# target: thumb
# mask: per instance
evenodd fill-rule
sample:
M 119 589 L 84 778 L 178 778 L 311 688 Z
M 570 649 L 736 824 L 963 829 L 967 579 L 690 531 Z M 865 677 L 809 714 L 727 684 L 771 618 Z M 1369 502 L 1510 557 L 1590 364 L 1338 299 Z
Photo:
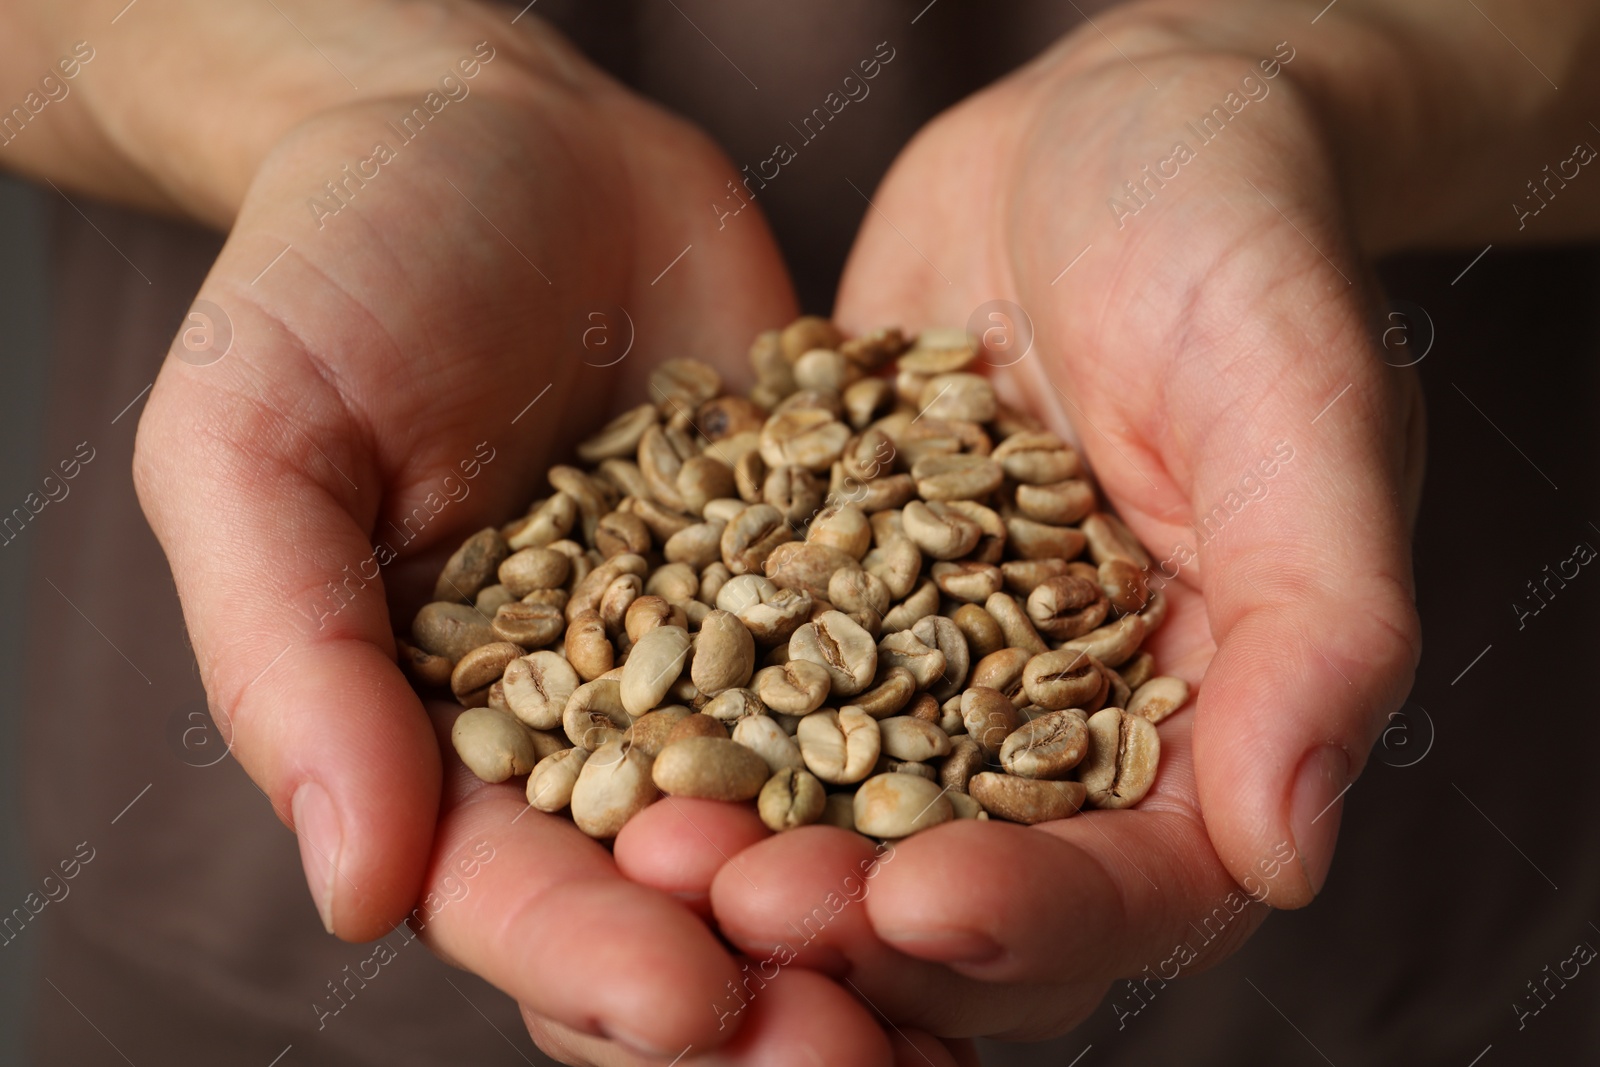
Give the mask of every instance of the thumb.
M 265 315 L 242 303 L 229 303 L 236 338 L 226 359 L 205 367 L 170 358 L 151 395 L 137 438 L 133 472 L 141 504 L 168 557 L 211 709 L 231 752 L 261 789 L 282 821 L 296 831 L 311 893 L 326 928 L 351 941 L 369 940 L 389 930 L 409 910 L 421 886 L 438 810 L 441 770 L 436 741 L 420 703 L 398 669 L 374 548 L 352 516 L 377 512 L 380 477 L 331 387 L 302 352 L 289 345 L 273 348 L 269 379 L 242 339 L 271 336 L 274 326 Z
M 1321 889 L 1332 859 L 1344 793 L 1359 774 L 1389 711 L 1401 706 L 1420 653 L 1420 629 L 1414 605 L 1406 496 L 1419 439 L 1404 430 L 1416 415 L 1398 378 L 1368 350 L 1357 301 L 1344 299 L 1308 316 L 1301 310 L 1261 313 L 1248 327 L 1291 349 L 1281 365 L 1292 367 L 1269 391 L 1209 413 L 1192 470 L 1192 537 L 1197 549 L 1197 569 L 1216 650 L 1198 697 L 1194 744 L 1199 797 L 1211 840 L 1234 877 L 1253 894 L 1277 907 L 1302 907 Z M 1183 548 L 1158 566 L 1158 582 L 1184 570 Z

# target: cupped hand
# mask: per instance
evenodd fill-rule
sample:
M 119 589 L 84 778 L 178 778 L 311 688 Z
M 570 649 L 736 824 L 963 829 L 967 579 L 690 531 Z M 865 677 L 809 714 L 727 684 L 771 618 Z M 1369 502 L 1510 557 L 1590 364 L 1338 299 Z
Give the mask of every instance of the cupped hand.
M 875 195 L 841 286 L 837 316 L 845 327 L 963 325 L 989 335 L 991 371 L 1005 394 L 1080 441 L 1111 504 L 1149 548 L 1170 616 L 1148 644 L 1162 669 L 1196 685 L 1198 701 L 1160 727 L 1164 750 L 1157 786 L 1140 806 L 1035 827 L 951 823 L 902 842 L 853 898 L 845 890 L 870 851 L 862 840 L 822 827 L 762 840 L 717 869 L 710 889 L 724 935 L 752 955 L 803 938 L 816 965 L 837 974 L 885 1017 L 942 1035 L 1048 1036 L 1081 1020 L 1119 976 L 1194 974 L 1239 946 L 1271 906 L 1302 907 L 1321 889 L 1332 857 L 1342 802 L 1383 722 L 1407 692 L 1419 647 L 1407 541 L 1420 464 L 1420 408 L 1413 382 L 1382 362 L 1369 325 L 1373 294 L 1343 199 L 1341 168 L 1331 156 L 1311 89 L 1294 81 L 1294 49 L 1263 15 L 1249 45 L 1212 43 L 1224 34 L 1131 9 L 1071 37 L 1040 60 L 939 118 L 914 140 Z M 1224 116 L 1208 141 L 1194 132 L 1215 107 Z M 670 878 L 623 854 L 618 858 L 649 880 Z M 1031 350 L 1018 340 L 1027 318 Z
M 548 493 L 542 473 L 621 398 L 643 395 L 642 372 L 669 354 L 733 364 L 758 329 L 793 316 L 792 294 L 771 240 L 760 224 L 717 232 L 706 209 L 732 172 L 702 135 L 621 91 L 545 31 L 495 37 L 492 60 L 476 47 L 483 25 L 439 27 L 482 65 L 462 96 L 371 99 L 318 113 L 293 129 L 260 163 L 227 241 L 153 390 L 140 424 L 134 472 L 142 504 L 168 556 L 211 708 L 235 755 L 285 823 L 297 831 L 313 898 L 328 930 L 355 941 L 379 936 L 413 910 L 431 870 L 452 855 L 439 831 L 442 768 L 439 745 L 421 703 L 396 666 L 393 634 L 428 595 L 440 562 L 466 536 Z M 483 887 L 514 870 L 523 881 L 446 913 L 450 952 L 559 1025 L 661 1051 L 725 1040 L 708 1006 L 738 973 L 730 955 L 683 905 L 623 881 L 606 854 L 567 825 L 534 812 L 498 832 Z M 489 809 L 454 801 L 445 812 L 447 837 Z

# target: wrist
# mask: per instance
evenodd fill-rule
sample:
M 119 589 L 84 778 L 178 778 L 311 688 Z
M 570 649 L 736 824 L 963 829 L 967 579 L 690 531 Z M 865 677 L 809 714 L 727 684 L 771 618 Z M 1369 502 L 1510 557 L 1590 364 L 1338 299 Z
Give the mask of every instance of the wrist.
M 91 20 L 82 4 L 30 15 L 37 39 L 58 43 L 76 32 L 95 55 L 76 79 L 77 108 L 62 116 L 10 156 L 17 168 L 99 196 L 188 216 L 224 229 L 230 224 L 262 160 L 291 130 L 322 114 L 353 105 L 392 104 L 397 123 L 417 109 L 416 126 L 474 93 L 525 96 L 575 76 L 564 45 L 530 15 L 513 28 L 498 8 L 467 2 L 397 3 L 392 0 L 354 0 L 333 6 L 308 0 L 281 0 L 275 5 L 216 5 L 203 0 L 147 0 L 124 12 L 113 28 L 97 3 Z M 102 35 L 84 37 L 81 27 L 103 25 Z
M 1600 69 L 1586 61 L 1586 45 L 1600 30 L 1600 9 L 1571 0 L 1539 0 L 1522 8 L 1484 1 L 1478 10 L 1442 0 L 1338 0 L 1321 10 L 1275 0 L 1139 0 L 1110 13 L 1063 43 L 1067 66 L 1111 60 L 1133 62 L 1184 53 L 1237 56 L 1244 67 L 1289 51 L 1294 56 L 1280 71 L 1309 106 L 1362 249 L 1373 256 L 1408 247 L 1528 237 L 1513 203 L 1521 198 L 1537 209 L 1527 181 L 1546 181 L 1545 165 L 1559 166 L 1581 141 L 1600 148 L 1600 132 L 1586 123 L 1600 98 Z M 1600 197 L 1566 197 L 1564 226 L 1547 226 L 1546 235 L 1600 234 Z

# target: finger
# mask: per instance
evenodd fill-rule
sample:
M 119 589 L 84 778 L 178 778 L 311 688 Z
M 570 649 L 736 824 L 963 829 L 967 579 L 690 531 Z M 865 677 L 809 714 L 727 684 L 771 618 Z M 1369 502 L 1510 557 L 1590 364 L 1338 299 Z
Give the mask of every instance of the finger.
M 1163 724 L 1163 761 L 1157 786 L 1135 812 L 1095 812 L 1031 828 L 996 822 L 960 821 L 920 833 L 878 852 L 861 837 L 826 828 L 789 833 L 752 848 L 739 858 L 752 878 L 775 889 L 753 894 L 737 878 L 719 878 L 712 894 L 724 933 L 747 953 L 772 952 L 775 944 L 824 944 L 846 953 L 851 983 L 893 1019 L 944 1035 L 992 1035 L 1032 1040 L 1063 1032 L 1092 1010 L 1117 978 L 1162 983 L 1203 969 L 1236 949 L 1268 912 L 1232 880 L 1211 847 L 1204 824 L 1187 800 L 1193 789 L 1188 731 L 1193 717 L 1179 716 Z M 1259 898 L 1269 873 L 1258 871 L 1252 887 Z
M 702 915 L 709 916 L 709 894 L 713 878 L 725 864 L 738 869 L 738 853 L 771 835 L 749 805 L 695 799 L 667 797 L 645 809 L 628 822 L 615 840 L 614 855 L 619 870 L 631 880 L 677 897 Z
M 351 515 L 373 510 L 380 495 L 379 477 L 337 397 L 300 353 L 288 348 L 277 353 L 271 394 L 240 358 L 201 368 L 170 359 L 155 387 L 139 429 L 134 472 L 141 503 L 167 554 L 211 708 L 233 755 L 262 789 L 281 819 L 299 834 L 302 859 L 314 901 L 327 929 L 351 940 L 367 940 L 390 928 L 417 896 L 437 808 L 440 770 L 438 750 L 420 705 L 396 666 L 373 546 Z M 269 335 L 274 325 L 241 305 L 234 306 L 236 337 Z
M 1238 880 L 1291 854 L 1297 862 L 1267 887 L 1275 907 L 1300 907 L 1320 891 L 1332 858 L 1344 792 L 1357 777 L 1388 711 L 1399 706 L 1409 688 L 1420 650 L 1404 499 L 1407 406 L 1387 368 L 1369 350 L 1358 299 L 1315 299 L 1339 279 L 1324 261 L 1309 263 L 1302 244 L 1271 252 L 1299 282 L 1259 292 L 1259 278 L 1247 283 L 1224 265 L 1213 271 L 1204 307 L 1233 310 L 1229 350 L 1263 351 L 1270 345 L 1283 369 L 1268 388 L 1237 383 L 1244 396 L 1212 391 L 1200 400 L 1183 382 L 1203 364 L 1229 365 L 1223 351 L 1195 352 L 1169 386 L 1174 437 L 1164 451 L 1192 465 L 1191 502 L 1195 523 L 1181 538 L 1197 547 L 1198 575 L 1217 652 L 1198 697 L 1195 748 L 1200 801 L 1216 848 Z M 1136 511 L 1128 517 L 1136 530 L 1151 531 Z M 1194 326 L 1204 337 L 1220 320 Z M 1251 308 L 1242 324 L 1235 310 Z
M 691 1044 L 710 1049 L 728 1039 L 740 1020 L 720 1018 L 711 1009 L 740 977 L 733 960 L 702 922 L 680 904 L 654 890 L 632 884 L 620 875 L 604 846 L 584 836 L 569 820 L 532 810 L 515 784 L 488 785 L 479 781 L 452 758 L 429 883 L 445 887 L 464 880 L 466 888 L 451 895 L 435 890 L 442 903 L 424 898 L 423 937 L 447 959 L 478 974 L 538 1014 L 580 1032 L 618 1041 L 641 1054 L 672 1057 Z M 436 713 L 441 734 L 459 711 L 438 704 Z M 460 867 L 463 857 L 479 858 L 469 879 Z
M 769 979 L 747 974 L 735 991 L 730 991 L 718 1005 L 718 1010 L 739 1016 L 739 1034 L 712 1055 L 694 1045 L 680 1050 L 672 1067 L 813 1067 L 817 1064 L 844 1067 L 896 1067 L 913 1061 L 938 1067 L 966 1067 L 953 1052 L 928 1035 L 908 1033 L 908 1041 L 884 1032 L 861 1004 L 830 981 L 800 967 L 774 968 Z M 647 1059 L 595 1037 L 584 1035 L 535 1014 L 524 1004 L 523 1017 L 539 1048 L 562 1062 L 607 1067 L 661 1067 L 668 1059 Z

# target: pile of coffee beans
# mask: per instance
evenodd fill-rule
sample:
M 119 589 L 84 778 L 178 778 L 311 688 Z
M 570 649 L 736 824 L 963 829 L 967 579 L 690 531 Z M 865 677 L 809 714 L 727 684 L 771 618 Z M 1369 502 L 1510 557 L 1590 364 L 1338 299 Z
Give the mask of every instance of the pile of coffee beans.
M 971 370 L 982 350 L 962 331 L 929 330 L 910 340 L 894 328 L 847 340 L 829 321 L 807 316 L 757 339 L 750 354 L 759 383 L 748 396 L 724 394 L 719 373 L 694 359 L 667 360 L 650 377 L 650 401 L 620 415 L 576 450 L 585 467 L 558 465 L 548 473 L 551 492 L 510 524 L 474 533 L 450 559 L 401 648 L 403 664 L 420 687 L 448 687 L 464 707 L 451 736 L 463 763 L 486 782 L 526 775 L 528 803 L 545 812 L 567 811 L 585 833 L 605 840 L 662 795 L 754 803 L 773 831 L 822 822 L 893 840 L 958 817 L 1034 823 L 1140 802 L 1159 770 L 1158 723 L 1190 697 L 1182 679 L 1158 676 L 1142 643 L 1165 617 L 1165 597 L 1145 584 L 1151 560 L 1121 521 L 1103 511 L 1078 453 L 1031 418 L 1000 403 L 988 379 Z

